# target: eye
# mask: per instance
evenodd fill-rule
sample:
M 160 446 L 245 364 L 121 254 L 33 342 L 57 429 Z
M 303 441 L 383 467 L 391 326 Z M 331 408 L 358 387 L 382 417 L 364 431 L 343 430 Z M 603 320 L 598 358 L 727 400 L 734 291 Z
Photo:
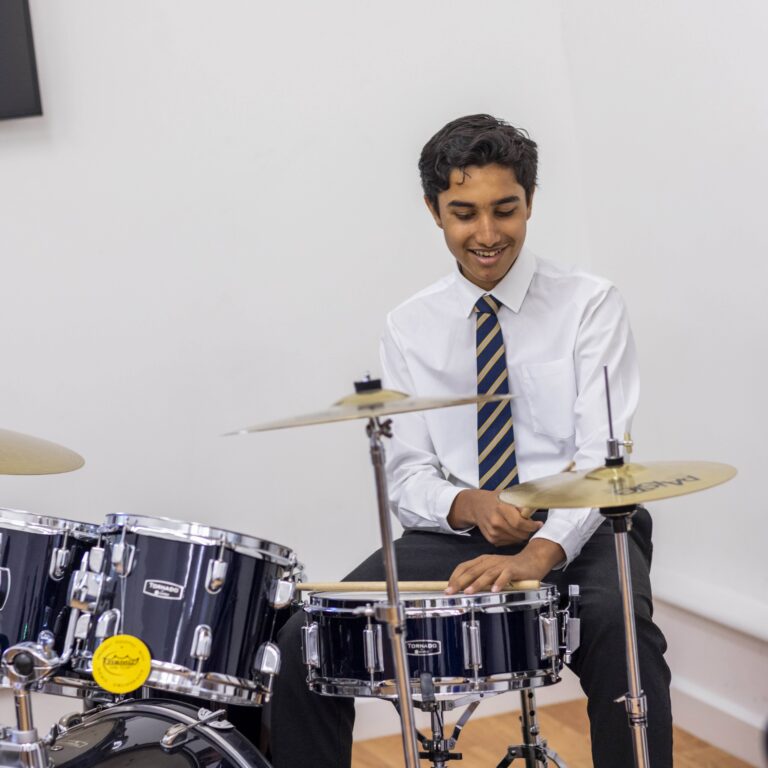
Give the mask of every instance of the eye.
M 454 212 L 454 217 L 462 221 L 466 221 L 471 219 L 475 215 L 472 213 L 462 213 Z
M 496 216 L 504 218 L 513 216 L 516 212 L 518 208 L 513 208 L 509 210 L 496 210 Z

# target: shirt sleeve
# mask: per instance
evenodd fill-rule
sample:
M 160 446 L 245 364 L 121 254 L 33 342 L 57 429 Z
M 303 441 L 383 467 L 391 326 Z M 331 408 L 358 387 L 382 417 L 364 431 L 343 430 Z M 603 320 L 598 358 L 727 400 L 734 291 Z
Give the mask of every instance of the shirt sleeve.
M 586 306 L 577 335 L 574 351 L 577 396 L 574 405 L 575 437 L 575 451 L 574 460 L 577 470 L 585 470 L 604 464 L 609 433 L 603 366 L 607 364 L 609 381 L 614 435 L 620 440 L 630 429 L 639 398 L 639 375 L 635 345 L 623 300 L 615 287 L 610 286 L 592 299 Z M 563 548 L 567 559 L 559 566 L 564 567 L 573 560 L 603 520 L 597 509 L 550 509 L 547 522 L 534 536 L 554 541 Z
M 447 480 L 431 440 L 424 413 L 415 412 L 393 416 L 393 435 L 386 445 L 388 489 L 391 509 L 405 528 L 437 531 L 447 533 L 465 533 L 451 528 L 446 520 L 454 499 L 463 488 Z M 380 353 L 384 387 L 412 394 L 416 391 L 412 378 L 397 340 L 396 332 L 389 317 L 381 342 Z

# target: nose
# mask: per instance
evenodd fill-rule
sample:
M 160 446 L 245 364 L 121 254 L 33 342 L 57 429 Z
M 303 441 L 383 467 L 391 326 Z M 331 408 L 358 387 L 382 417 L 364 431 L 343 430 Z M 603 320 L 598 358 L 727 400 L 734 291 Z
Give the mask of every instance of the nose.
M 490 249 L 498 245 L 500 238 L 500 233 L 497 226 L 497 223 L 492 213 L 484 213 L 478 219 L 478 228 L 476 232 L 476 237 L 479 247 Z

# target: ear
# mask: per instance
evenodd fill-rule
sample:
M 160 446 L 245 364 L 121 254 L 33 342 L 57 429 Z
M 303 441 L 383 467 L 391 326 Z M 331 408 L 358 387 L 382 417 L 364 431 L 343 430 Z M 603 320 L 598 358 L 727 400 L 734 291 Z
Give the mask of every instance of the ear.
M 528 220 L 531 218 L 532 212 L 534 192 L 536 190 L 532 190 L 530 195 L 528 197 L 527 206 L 527 210 L 526 219 Z
M 438 227 L 442 229 L 443 227 L 439 213 L 433 206 L 431 202 L 425 194 L 423 199 L 435 222 Z

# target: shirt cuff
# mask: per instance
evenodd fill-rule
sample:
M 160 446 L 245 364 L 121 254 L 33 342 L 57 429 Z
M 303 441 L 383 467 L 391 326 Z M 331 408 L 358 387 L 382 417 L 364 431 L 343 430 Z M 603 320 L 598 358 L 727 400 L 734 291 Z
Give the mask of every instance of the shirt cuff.
M 595 511 L 587 509 L 572 509 L 566 511 L 573 517 L 579 519 L 579 523 L 551 513 L 555 510 L 550 510 L 547 521 L 531 538 L 543 538 L 555 542 L 561 546 L 565 554 L 565 560 L 555 566 L 553 570 L 558 570 L 564 568 L 576 558 L 586 542 L 603 520 L 596 511 L 596 520 L 590 515 L 583 514 Z
M 448 485 L 438 494 L 434 508 L 435 514 L 435 518 L 441 532 L 450 533 L 456 535 L 468 535 L 474 526 L 463 529 L 455 529 L 451 527 L 447 520 L 452 505 L 456 497 L 465 488 L 459 488 L 453 485 Z

